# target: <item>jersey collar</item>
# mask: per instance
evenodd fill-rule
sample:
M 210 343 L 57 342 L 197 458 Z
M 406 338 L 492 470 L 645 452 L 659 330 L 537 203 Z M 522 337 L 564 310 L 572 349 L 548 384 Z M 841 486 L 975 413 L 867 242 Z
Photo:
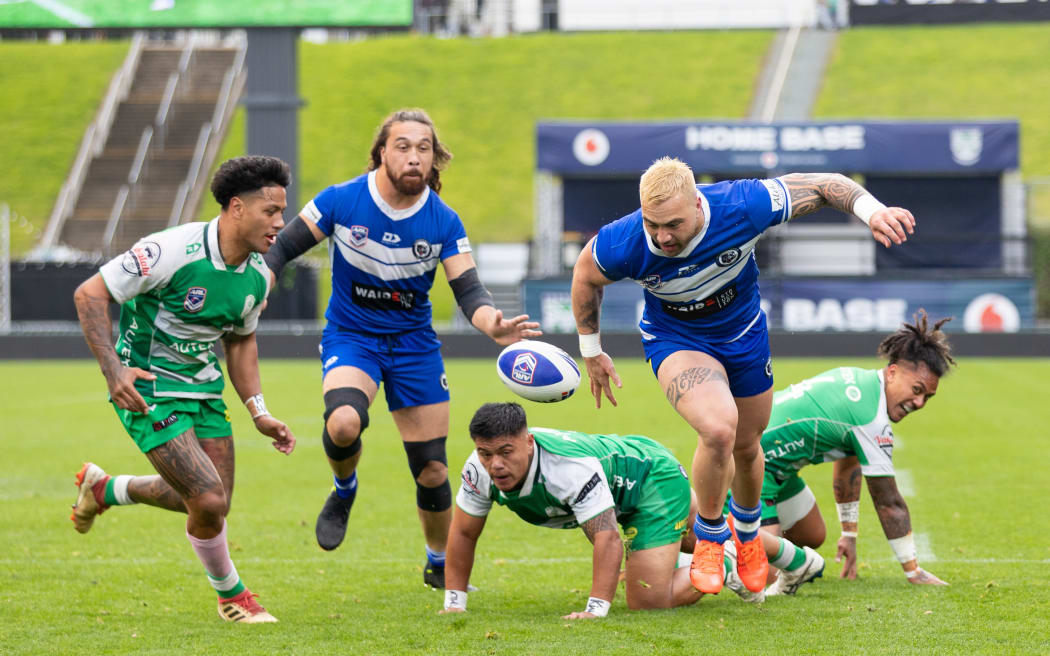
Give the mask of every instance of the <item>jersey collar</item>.
M 368 173 L 367 181 L 369 194 L 376 205 L 386 216 L 393 220 L 400 220 L 408 218 L 412 216 L 422 208 L 429 198 L 430 190 L 430 186 L 425 186 L 423 192 L 417 202 L 408 208 L 402 209 L 394 209 L 382 198 L 375 181 L 377 171 L 373 170 Z
M 655 246 L 644 227 L 644 218 L 641 226 L 644 234 L 644 240 L 650 252 L 661 257 L 680 258 L 688 257 L 703 239 L 711 224 L 711 215 L 709 203 L 707 199 L 699 189 L 697 189 L 697 194 L 701 201 L 701 205 L 704 218 L 704 226 L 700 231 L 686 246 L 681 252 L 673 256 L 665 255 L 662 250 Z
M 229 270 L 222 257 L 218 241 L 218 227 L 219 217 L 216 217 L 207 223 L 204 230 L 205 234 L 204 243 L 206 254 L 216 270 L 225 272 Z M 242 273 L 246 270 L 248 263 L 251 258 L 250 252 L 247 258 L 232 272 L 237 273 Z

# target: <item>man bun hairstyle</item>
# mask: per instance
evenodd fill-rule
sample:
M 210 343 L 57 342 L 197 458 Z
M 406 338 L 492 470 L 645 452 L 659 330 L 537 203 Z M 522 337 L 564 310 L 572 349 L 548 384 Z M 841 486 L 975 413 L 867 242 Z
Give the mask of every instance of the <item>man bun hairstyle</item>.
M 486 403 L 477 410 L 469 425 L 469 432 L 472 439 L 490 439 L 506 435 L 516 435 L 526 428 L 527 424 L 525 411 L 519 403 L 509 402 Z
M 433 121 L 424 109 L 414 108 L 400 109 L 386 118 L 377 131 L 370 153 L 368 162 L 365 171 L 369 172 L 377 169 L 382 165 L 381 152 L 387 141 L 392 125 L 399 122 L 416 122 L 428 126 L 431 132 L 433 154 L 433 167 L 428 177 L 428 184 L 435 193 L 440 193 L 441 188 L 440 173 L 447 165 L 453 156 L 444 144 L 439 141 Z
M 213 177 L 210 188 L 215 199 L 224 210 L 228 208 L 230 201 L 233 197 L 248 193 L 256 192 L 265 187 L 278 186 L 287 188 L 291 182 L 290 166 L 282 160 L 274 157 L 249 155 L 230 159 L 222 163 Z
M 887 337 L 879 344 L 877 352 L 879 356 L 887 358 L 890 365 L 903 361 L 917 365 L 924 362 L 933 374 L 939 378 L 947 373 L 951 365 L 957 365 L 951 354 L 951 346 L 945 333 L 941 330 L 941 326 L 953 318 L 948 316 L 937 321 L 931 327 L 925 310 L 921 308 L 914 317 L 915 325 L 904 323 L 900 329 Z

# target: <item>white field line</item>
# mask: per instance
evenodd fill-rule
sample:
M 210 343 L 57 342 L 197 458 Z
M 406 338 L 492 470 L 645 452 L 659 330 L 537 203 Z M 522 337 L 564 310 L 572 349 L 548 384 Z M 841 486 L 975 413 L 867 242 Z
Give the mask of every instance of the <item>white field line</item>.
M 914 481 L 914 479 L 910 471 L 903 469 L 897 469 L 895 472 L 896 483 L 900 494 L 904 497 L 911 498 L 916 496 Z
M 32 2 L 43 9 L 52 13 L 59 17 L 72 23 L 78 27 L 91 27 L 94 25 L 92 18 L 61 3 L 56 0 L 32 0 Z

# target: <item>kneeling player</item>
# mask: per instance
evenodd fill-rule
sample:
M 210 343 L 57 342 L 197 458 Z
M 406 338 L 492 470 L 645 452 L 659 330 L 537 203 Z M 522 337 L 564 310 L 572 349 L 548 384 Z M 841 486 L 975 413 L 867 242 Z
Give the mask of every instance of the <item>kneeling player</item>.
M 892 461 L 893 435 L 891 424 L 924 407 L 937 390 L 939 380 L 954 363 L 945 334 L 939 329 L 948 319 L 939 320 L 930 329 L 924 310 L 913 325 L 907 324 L 881 342 L 877 352 L 888 359 L 888 365 L 879 371 L 848 367 L 836 368 L 775 393 L 771 419 L 760 443 L 765 455 L 762 525 L 771 534 L 784 535 L 797 544 L 815 548 L 824 543 L 826 528 L 813 494 L 797 472 L 805 465 L 835 461 L 834 490 L 842 531 L 837 546 L 837 561 L 846 560 L 839 578 L 857 578 L 856 541 L 861 474 L 865 477 L 885 534 L 910 583 L 944 585 L 944 581 L 918 567 L 908 508 L 896 485 Z M 778 579 L 767 590 L 767 594 L 793 593 L 796 586 L 789 576 Z
M 617 586 L 623 552 L 626 546 L 626 601 L 630 609 L 666 608 L 693 604 L 703 595 L 690 584 L 688 566 L 676 567 L 679 552 L 691 553 L 696 539 L 686 528 L 696 505 L 685 471 L 667 448 L 642 436 L 608 436 L 528 427 L 524 410 L 516 403 L 488 403 L 477 411 L 469 427 L 476 449 L 464 466 L 446 556 L 446 613 L 466 610 L 466 592 L 476 546 L 493 503 L 507 506 L 527 522 L 552 528 L 581 528 L 593 545 L 593 580 L 586 609 L 564 617 L 571 619 L 602 617 L 607 614 Z M 740 581 L 729 581 L 729 588 L 746 590 Z M 725 570 L 735 575 L 735 563 L 730 563 Z M 616 524 L 623 526 L 623 540 Z

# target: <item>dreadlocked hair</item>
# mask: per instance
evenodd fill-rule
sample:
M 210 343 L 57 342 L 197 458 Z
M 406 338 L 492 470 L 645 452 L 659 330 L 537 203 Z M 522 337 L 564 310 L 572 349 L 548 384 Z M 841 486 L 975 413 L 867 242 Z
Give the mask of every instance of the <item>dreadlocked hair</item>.
M 951 348 L 946 334 L 939 328 L 953 318 L 948 316 L 937 321 L 931 327 L 925 310 L 921 308 L 914 318 L 915 325 L 904 323 L 900 329 L 887 337 L 879 344 L 877 352 L 879 356 L 887 358 L 890 365 L 902 361 L 914 364 L 925 363 L 933 374 L 940 377 L 947 373 L 950 366 L 956 364 L 951 354 Z

